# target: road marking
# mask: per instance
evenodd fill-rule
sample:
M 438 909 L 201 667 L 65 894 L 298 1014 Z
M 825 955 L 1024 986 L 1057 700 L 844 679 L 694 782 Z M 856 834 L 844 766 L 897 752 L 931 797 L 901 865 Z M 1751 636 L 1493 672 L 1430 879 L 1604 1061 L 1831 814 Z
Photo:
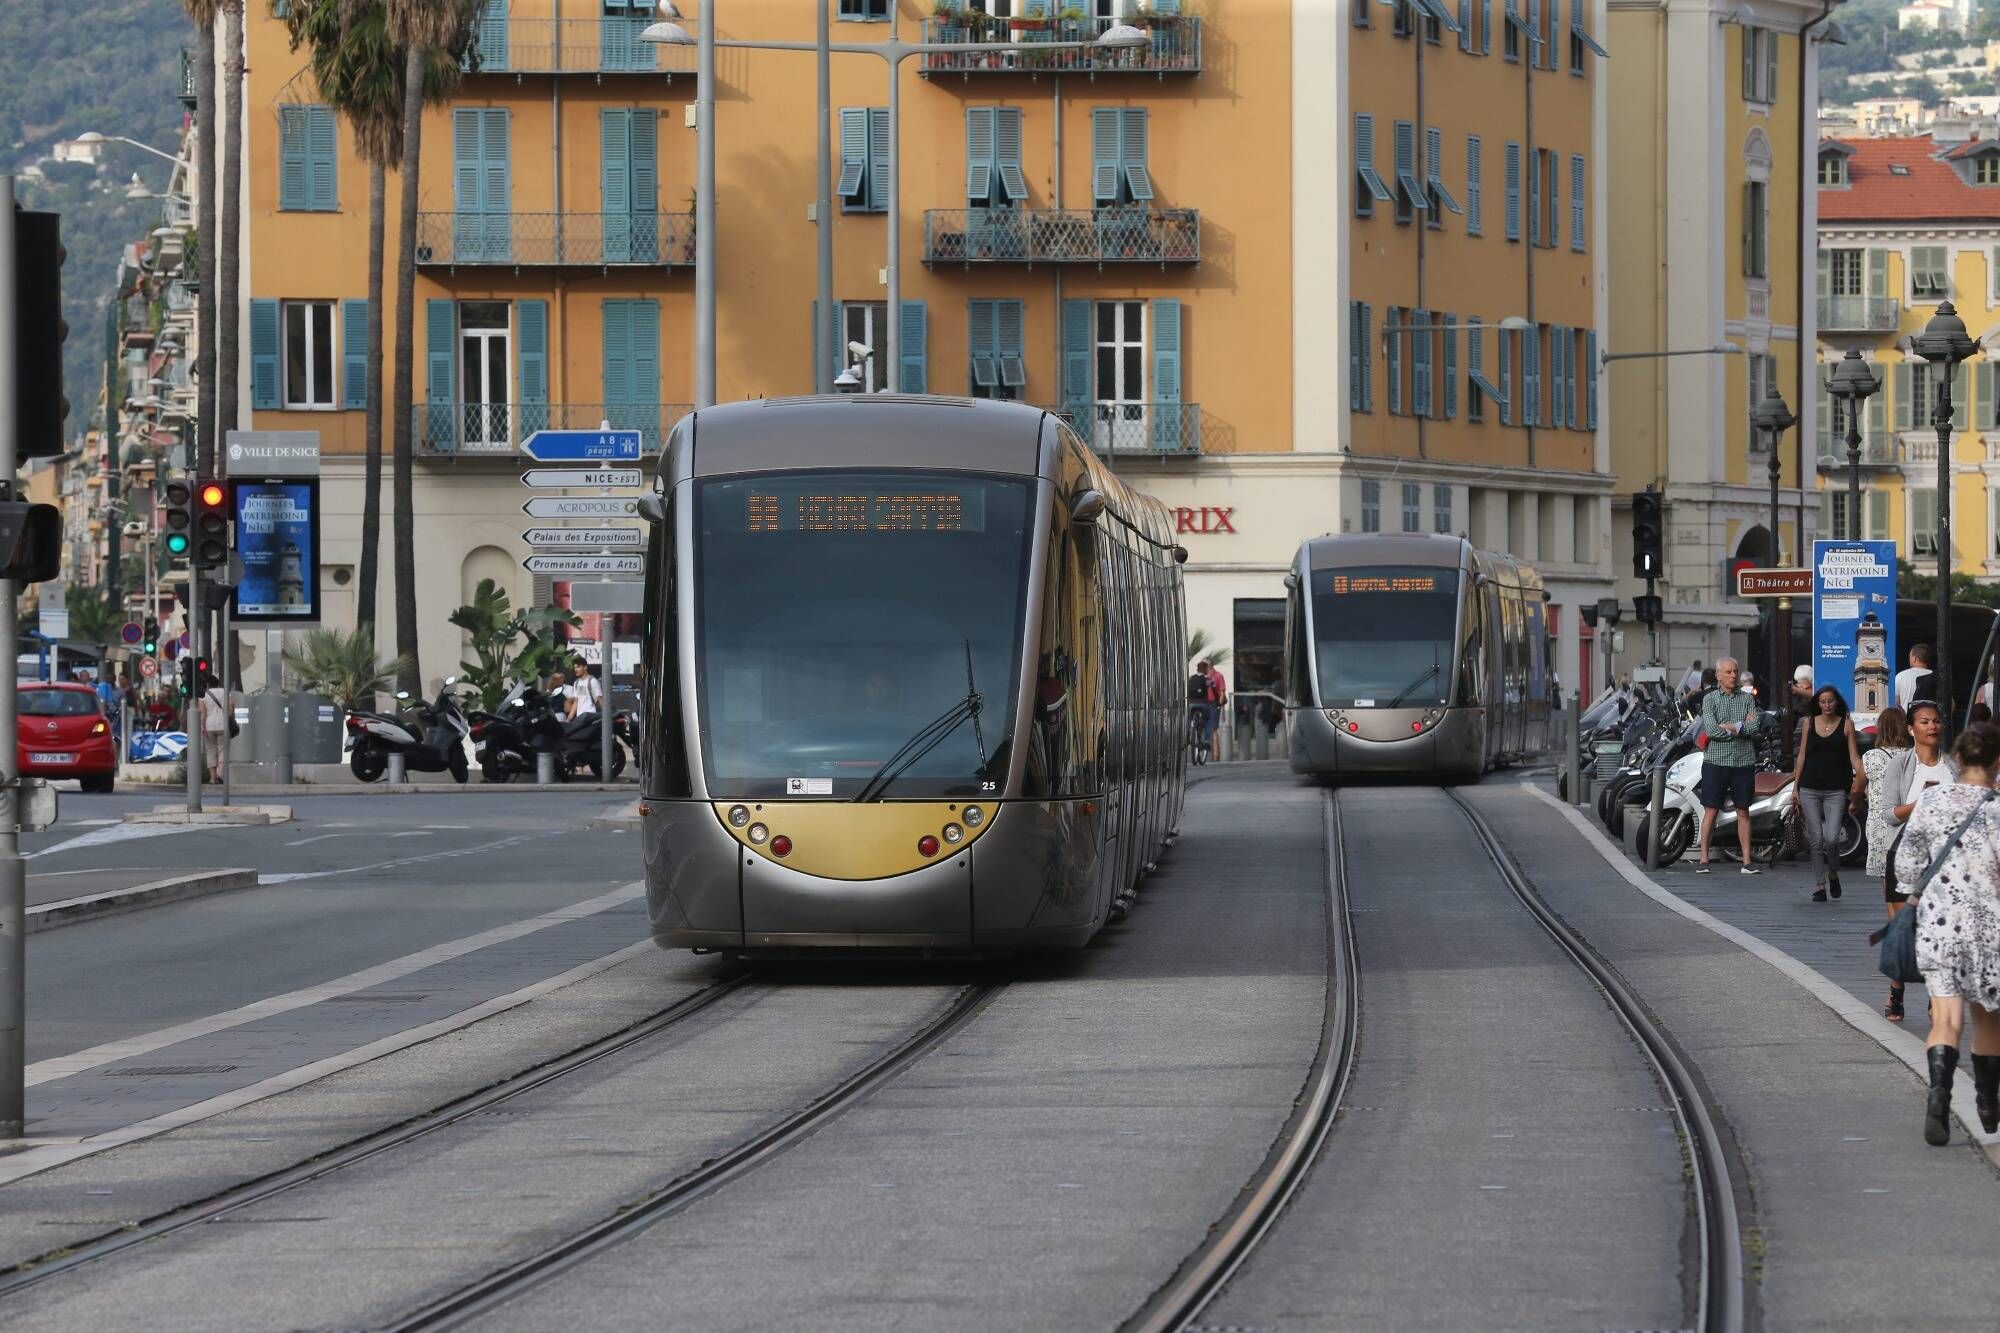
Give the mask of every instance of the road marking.
M 184 825 L 125 824 L 121 822 L 115 826 L 100 828 L 46 848 L 24 854 L 23 859 L 32 859 L 60 852 L 106 845 L 130 840 L 188 832 L 200 826 Z
M 391 834 L 388 836 L 399 838 L 429 836 L 429 830 L 414 830 L 402 831 Z
M 45 1142 L 0 1159 L 0 1185 L 113 1148 L 198 1122 L 287 1091 L 452 1032 L 609 969 L 638 955 L 656 950 L 649 938 L 463 1011 L 274 1076 L 232 1092 L 80 1140 Z M 635 885 L 615 896 L 621 902 L 643 894 L 643 886 Z M 367 972 L 329 986 L 347 986 Z M 614 901 L 592 910 L 618 905 Z
M 1709 913 L 1657 884 L 1628 859 L 1621 848 L 1589 823 L 1577 810 L 1529 783 L 1514 784 L 1561 813 L 1629 884 L 1658 904 L 1732 942 L 1778 970 L 1816 998 L 1857 1031 L 1871 1039 L 1910 1068 L 1921 1080 L 1928 1081 L 1928 1063 L 1922 1038 L 1897 1027 L 1831 979 L 1787 953 Z M 1963 1080 L 1956 1086 L 1953 1105 L 1969 1137 L 1979 1143 L 1989 1159 L 2000 1165 L 2000 1134 L 1987 1134 L 1978 1126 L 1971 1080 Z
M 471 847 L 413 856 L 364 865 L 309 872 L 280 872 L 260 874 L 259 885 L 280 884 L 344 874 L 352 874 L 493 852 L 544 836 L 538 831 Z
M 343 977 L 158 1030 L 30 1064 L 27 1069 L 26 1085 L 34 1086 L 264 1018 L 313 1005 L 333 997 L 374 987 L 457 957 L 624 905 L 644 895 L 643 882 L 632 882 L 612 892 L 442 944 Z
M 295 840 L 288 841 L 285 845 L 289 847 L 294 847 L 304 845 L 323 840 L 345 836 L 370 836 L 367 832 L 346 833 L 330 832 Z
M 421 826 L 426 830 L 433 831 L 469 831 L 472 826 L 462 825 L 434 825 Z

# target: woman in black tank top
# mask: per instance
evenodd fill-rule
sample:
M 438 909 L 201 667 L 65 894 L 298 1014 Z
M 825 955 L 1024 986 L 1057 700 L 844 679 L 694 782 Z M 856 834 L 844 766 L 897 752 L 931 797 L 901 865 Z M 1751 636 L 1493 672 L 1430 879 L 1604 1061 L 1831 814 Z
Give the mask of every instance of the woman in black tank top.
M 1823 902 L 1842 895 L 1838 871 L 1838 850 L 1843 822 L 1850 799 L 1857 799 L 1864 778 L 1854 731 L 1845 700 L 1835 687 L 1823 686 L 1813 695 L 1813 712 L 1801 721 L 1794 777 L 1793 799 L 1803 821 L 1814 867 L 1815 881 L 1812 901 Z

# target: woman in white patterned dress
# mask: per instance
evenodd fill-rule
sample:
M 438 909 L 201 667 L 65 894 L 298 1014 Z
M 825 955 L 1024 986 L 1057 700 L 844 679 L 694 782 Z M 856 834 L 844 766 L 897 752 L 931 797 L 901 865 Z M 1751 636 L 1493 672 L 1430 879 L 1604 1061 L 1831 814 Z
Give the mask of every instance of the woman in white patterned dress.
M 1867 852 L 1866 875 L 1884 882 L 1887 915 L 1892 918 L 1902 905 L 1894 901 L 1894 881 L 1889 864 L 1890 848 L 1901 826 L 1892 813 L 1902 794 L 1892 791 L 1886 773 L 1912 744 L 1907 715 L 1894 706 L 1884 709 L 1876 718 L 1874 746 L 1861 757 L 1867 785 L 1865 839 Z M 1904 1017 L 1903 984 L 1892 983 L 1884 1014 L 1892 1022 L 1902 1022 Z
M 1989 1133 L 2000 1128 L 2000 810 L 1991 805 L 1994 772 L 2000 765 L 2000 728 L 1978 723 L 1960 735 L 1952 751 L 1961 768 L 1956 782 L 1927 789 L 1917 799 L 1895 859 L 1898 876 L 1917 896 L 1916 954 L 1932 1003 L 1932 1025 L 1927 1044 L 1930 1077 L 1924 1131 L 1926 1142 L 1941 1147 L 1949 1142 L 1950 1097 L 1968 1002 L 1973 1014 L 1973 1062 L 1978 1116 Z M 1922 882 L 1925 871 L 1963 823 L 1965 831 L 1926 885 Z

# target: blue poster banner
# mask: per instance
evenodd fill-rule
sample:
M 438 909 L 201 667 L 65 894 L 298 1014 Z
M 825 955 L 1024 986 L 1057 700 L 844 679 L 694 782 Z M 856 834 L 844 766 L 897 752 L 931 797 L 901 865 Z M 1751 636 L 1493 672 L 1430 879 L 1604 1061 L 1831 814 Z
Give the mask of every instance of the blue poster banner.
M 237 551 L 244 569 L 235 593 L 234 617 L 243 623 L 312 624 L 319 620 L 318 484 L 316 480 L 237 481 L 233 484 Z
M 1815 542 L 1813 564 L 1814 687 L 1831 685 L 1840 690 L 1862 727 L 1893 702 L 1892 686 L 1895 660 L 1896 546 L 1893 541 L 1820 541 Z

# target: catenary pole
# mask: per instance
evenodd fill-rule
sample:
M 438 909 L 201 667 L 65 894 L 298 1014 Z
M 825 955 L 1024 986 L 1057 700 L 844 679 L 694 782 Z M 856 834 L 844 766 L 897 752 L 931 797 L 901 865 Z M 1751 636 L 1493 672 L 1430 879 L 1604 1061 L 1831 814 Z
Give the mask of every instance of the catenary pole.
M 816 224 L 817 268 L 816 343 L 819 350 L 814 368 L 814 392 L 820 395 L 833 393 L 834 366 L 840 359 L 833 295 L 833 273 L 831 120 L 829 4 L 822 0 L 817 4 L 816 59 L 817 95 L 817 171 Z
M 17 719 L 18 638 L 17 586 L 14 580 L 0 580 L 0 637 L 8 645 L 0 658 L 0 787 L 4 787 L 4 800 L 0 800 L 0 1137 L 17 1138 L 23 1134 L 25 1115 L 25 867 L 19 852 L 18 828 L 21 806 Z M 14 313 L 19 303 L 12 260 L 16 248 L 15 181 L 11 175 L 0 175 L 0 480 L 5 482 L 11 499 L 18 472 L 18 401 L 17 342 Z
M 707 0 L 701 5 L 696 107 L 697 124 L 696 245 L 696 363 L 695 406 L 702 409 L 716 404 L 716 204 L 714 98 L 715 59 L 715 12 L 718 0 Z

